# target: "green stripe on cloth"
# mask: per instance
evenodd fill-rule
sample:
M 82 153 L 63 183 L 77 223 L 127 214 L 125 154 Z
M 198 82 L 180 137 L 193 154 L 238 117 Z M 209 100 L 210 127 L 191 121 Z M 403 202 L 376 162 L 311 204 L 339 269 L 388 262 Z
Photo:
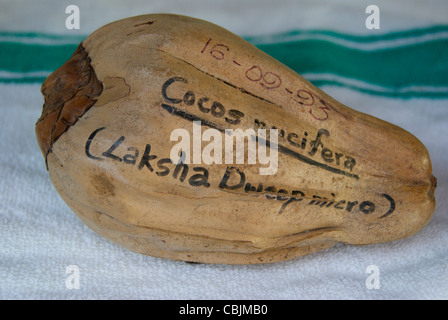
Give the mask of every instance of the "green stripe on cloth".
M 62 65 L 73 53 L 77 47 L 77 44 L 53 45 L 29 44 L 7 42 L 0 42 L 0 71 L 19 72 L 21 73 L 35 71 L 53 71 Z
M 248 41 L 300 74 L 318 86 L 333 85 L 345 87 L 372 94 L 403 98 L 421 97 L 430 98 L 448 98 L 448 60 L 445 55 L 448 50 L 448 26 L 433 26 L 433 27 L 389 33 L 381 35 L 359 36 L 343 34 L 330 31 L 294 31 L 270 36 L 246 37 Z M 72 54 L 83 37 L 34 33 L 22 33 L 0 32 L 0 82 L 9 83 L 41 83 L 47 75 L 63 64 Z
M 85 36 L 81 36 L 49 34 L 32 32 L 0 32 L 0 42 L 5 42 L 9 41 L 18 42 L 23 42 L 25 43 L 30 42 L 51 43 L 49 42 L 58 43 L 71 43 L 76 44 L 85 39 Z
M 298 39 L 320 38 L 333 39 L 333 41 L 342 40 L 349 41 L 360 45 L 370 43 L 374 43 L 386 41 L 390 43 L 396 40 L 411 39 L 414 41 L 417 39 L 424 39 L 429 36 L 438 36 L 447 37 L 448 29 L 448 25 L 437 25 L 437 26 L 393 32 L 384 34 L 362 35 L 355 35 L 345 34 L 327 30 L 294 30 L 282 33 L 261 36 L 245 37 L 246 40 L 256 45 L 261 44 L 287 42 L 294 41 Z
M 355 79 L 378 86 L 389 88 L 387 95 L 395 95 L 389 90 L 394 88 L 396 96 L 403 96 L 402 92 L 404 87 L 430 87 L 443 88 L 447 90 L 434 90 L 438 92 L 430 96 L 448 96 L 448 61 L 443 53 L 448 51 L 448 39 L 435 41 L 410 46 L 374 51 L 362 51 L 348 48 L 322 41 L 314 40 L 276 44 L 258 45 L 259 48 L 302 75 L 309 73 L 329 73 L 351 79 Z M 414 90 L 417 97 L 426 93 Z M 405 97 L 413 96 L 413 92 L 406 92 Z M 378 94 L 385 93 L 379 90 Z M 310 82 L 314 80 L 309 77 Z

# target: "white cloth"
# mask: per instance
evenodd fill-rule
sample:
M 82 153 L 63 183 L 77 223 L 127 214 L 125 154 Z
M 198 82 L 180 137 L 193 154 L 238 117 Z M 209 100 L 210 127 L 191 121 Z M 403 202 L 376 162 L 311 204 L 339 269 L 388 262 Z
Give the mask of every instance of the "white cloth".
M 51 183 L 35 138 L 34 125 L 40 115 L 43 102 L 39 83 L 30 84 L 0 83 L 0 299 L 448 299 L 448 166 L 448 100 L 423 98 L 402 99 L 373 95 L 338 86 L 326 86 L 321 88 L 346 105 L 397 124 L 417 136 L 427 147 L 431 156 L 434 174 L 438 180 L 436 192 L 437 206 L 432 218 L 422 230 L 413 236 L 399 241 L 357 247 L 339 244 L 327 250 L 285 262 L 256 265 L 218 265 L 192 264 L 145 256 L 131 252 L 100 237 L 83 224 L 60 198 Z M 163 1 L 94 1 L 73 1 L 81 10 L 81 29 L 72 32 L 86 35 L 107 22 L 120 18 L 144 13 L 173 12 L 199 17 L 219 24 L 241 35 L 254 35 L 294 29 L 330 29 L 348 33 L 370 34 L 364 25 L 366 2 L 332 1 L 291 1 Z M 70 34 L 65 28 L 65 5 L 57 1 L 11 1 L 0 9 L 0 31 L 32 31 Z M 382 29 L 371 31 L 376 34 L 435 24 L 447 24 L 447 5 L 442 1 L 427 2 L 413 1 L 380 1 Z M 366 284 L 370 275 L 366 270 L 371 264 L 379 269 L 380 288 L 370 290 Z M 73 272 L 65 273 L 70 265 L 79 267 L 79 289 L 69 289 Z

